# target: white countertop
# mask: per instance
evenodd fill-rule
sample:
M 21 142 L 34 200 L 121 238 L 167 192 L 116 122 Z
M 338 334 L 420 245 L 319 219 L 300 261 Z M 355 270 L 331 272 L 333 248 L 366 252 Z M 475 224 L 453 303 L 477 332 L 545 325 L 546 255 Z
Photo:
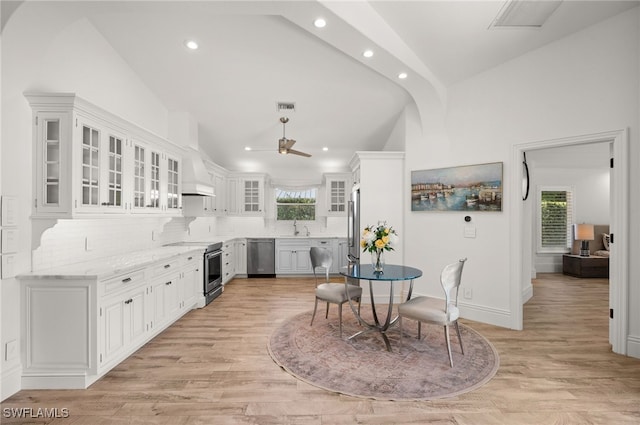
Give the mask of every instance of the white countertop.
M 196 246 L 166 246 L 147 250 L 127 253 L 84 262 L 66 265 L 32 272 L 19 275 L 18 278 L 45 278 L 68 279 L 103 278 L 131 272 L 143 268 L 152 263 L 170 259 L 189 252 L 193 252 L 202 255 L 202 247 Z
M 160 247 L 142 251 L 138 251 L 77 263 L 21 274 L 17 278 L 68 279 L 104 278 L 132 272 L 145 267 L 152 263 L 170 259 L 174 257 L 192 251 L 202 255 L 203 248 L 210 244 L 238 239 L 268 238 L 281 239 L 337 239 L 346 238 L 345 236 L 325 235 L 298 236 L 290 235 L 262 235 L 245 237 L 229 236 L 213 236 L 210 241 L 185 241 L 178 244 L 170 244 Z

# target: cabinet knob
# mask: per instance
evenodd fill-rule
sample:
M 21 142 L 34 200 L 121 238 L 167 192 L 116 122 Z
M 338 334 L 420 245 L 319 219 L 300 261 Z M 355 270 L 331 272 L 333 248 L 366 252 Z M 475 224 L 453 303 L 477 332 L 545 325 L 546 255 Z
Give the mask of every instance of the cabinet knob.
M 124 279 L 123 278 L 122 283 L 127 283 L 131 281 L 132 279 L 129 277 Z
M 166 285 L 171 285 L 172 283 L 172 281 L 169 281 L 164 284 Z

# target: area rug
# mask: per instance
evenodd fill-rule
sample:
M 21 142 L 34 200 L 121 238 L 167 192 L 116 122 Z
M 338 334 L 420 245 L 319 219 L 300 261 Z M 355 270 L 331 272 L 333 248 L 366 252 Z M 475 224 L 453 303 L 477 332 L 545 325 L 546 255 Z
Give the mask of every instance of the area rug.
M 464 351 L 463 355 L 454 329 L 451 338 L 454 367 L 450 368 L 443 327 L 422 324 L 422 340 L 417 340 L 417 322 L 410 320 L 403 320 L 404 338 L 400 347 L 400 334 L 397 326 L 387 333 L 391 343 L 392 352 L 388 352 L 380 335 L 376 332 L 365 334 L 348 341 L 349 336 L 363 329 L 346 307 L 344 312 L 343 339 L 339 335 L 337 313 L 325 320 L 322 310 L 317 314 L 313 326 L 309 326 L 312 312 L 303 313 L 286 319 L 271 335 L 268 345 L 269 353 L 276 364 L 295 377 L 314 386 L 350 396 L 383 400 L 430 400 L 457 396 L 475 390 L 489 381 L 495 374 L 499 366 L 499 356 L 490 342 L 468 326 L 460 325 Z M 367 314 L 363 305 L 363 317 L 367 318 Z

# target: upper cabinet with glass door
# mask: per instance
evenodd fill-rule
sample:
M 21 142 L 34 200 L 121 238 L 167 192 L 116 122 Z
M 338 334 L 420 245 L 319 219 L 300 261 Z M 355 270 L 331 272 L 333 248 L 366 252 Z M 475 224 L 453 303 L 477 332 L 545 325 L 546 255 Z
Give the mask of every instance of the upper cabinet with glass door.
M 138 212 L 180 215 L 180 149 L 169 142 L 142 129 L 71 94 L 47 94 L 31 93 L 25 95 L 33 110 L 33 137 L 35 160 L 34 165 L 33 218 L 68 218 L 93 214 L 105 215 Z
M 132 209 L 133 213 L 176 215 L 181 214 L 180 177 L 180 161 L 175 157 L 171 157 L 165 151 L 161 151 L 147 143 L 134 140 L 132 144 L 133 152 L 133 170 L 132 174 L 133 188 Z
M 329 216 L 341 216 L 346 215 L 347 209 L 347 203 L 350 195 L 351 187 L 351 177 L 349 173 L 328 173 L 324 175 L 325 179 L 326 200 L 327 214 Z

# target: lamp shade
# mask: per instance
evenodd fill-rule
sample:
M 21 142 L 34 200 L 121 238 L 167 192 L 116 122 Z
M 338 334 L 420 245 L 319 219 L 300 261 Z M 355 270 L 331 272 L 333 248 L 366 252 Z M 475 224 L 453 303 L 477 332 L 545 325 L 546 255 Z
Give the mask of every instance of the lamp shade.
M 590 224 L 586 224 L 574 224 L 574 236 L 575 240 L 594 240 L 594 225 Z

